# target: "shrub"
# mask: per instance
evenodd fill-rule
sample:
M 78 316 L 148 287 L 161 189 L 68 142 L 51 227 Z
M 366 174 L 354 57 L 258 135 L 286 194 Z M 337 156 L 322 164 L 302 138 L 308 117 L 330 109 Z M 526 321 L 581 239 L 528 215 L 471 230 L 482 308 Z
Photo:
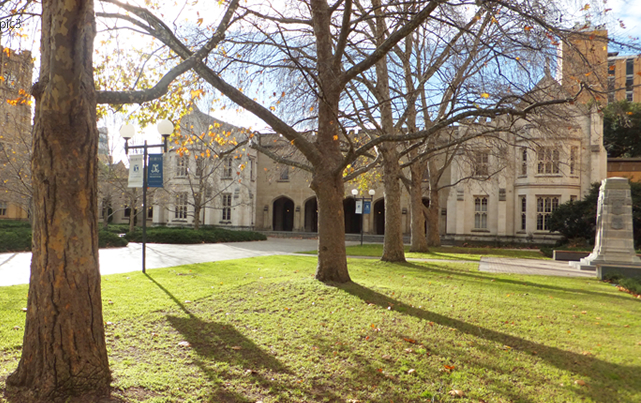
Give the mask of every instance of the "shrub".
M 18 252 L 31 250 L 31 228 L 21 228 L 17 227 L 15 228 L 5 228 L 0 231 L 0 252 Z
M 0 252 L 18 252 L 31 251 L 32 233 L 30 227 L 19 226 L 14 228 L 3 228 L 0 232 Z M 100 230 L 98 235 L 99 237 L 99 248 L 110 247 L 120 247 L 128 245 L 128 241 L 111 232 Z
M 541 252 L 545 257 L 552 258 L 553 256 L 553 248 L 548 246 L 543 246 L 539 248 Z
M 556 231 L 562 234 L 567 242 L 581 238 L 587 240 L 589 244 L 594 244 L 596 229 L 596 218 L 600 183 L 595 183 L 583 200 L 577 201 L 570 201 L 560 205 L 551 215 L 549 223 L 551 231 Z M 637 182 L 630 182 L 632 201 L 633 231 L 633 236 L 637 249 L 641 244 L 641 183 Z
M 126 238 L 118 236 L 117 234 L 109 231 L 100 230 L 98 235 L 99 239 L 99 248 L 122 247 L 127 246 L 128 242 Z
M 29 221 L 15 220 L 0 220 L 0 229 L 3 228 L 31 228 L 31 225 Z
M 218 228 L 202 228 L 197 231 L 192 229 L 181 228 L 153 227 L 147 229 L 147 242 L 154 243 L 185 244 L 208 243 L 235 242 L 261 240 L 265 240 L 266 236 L 257 232 L 249 231 L 237 231 Z M 142 242 L 142 231 L 138 228 L 133 232 L 127 233 L 126 237 L 129 241 L 138 242 Z
M 633 293 L 636 294 L 641 294 L 641 282 L 639 279 L 635 278 L 623 278 L 618 281 L 619 285 L 627 289 Z

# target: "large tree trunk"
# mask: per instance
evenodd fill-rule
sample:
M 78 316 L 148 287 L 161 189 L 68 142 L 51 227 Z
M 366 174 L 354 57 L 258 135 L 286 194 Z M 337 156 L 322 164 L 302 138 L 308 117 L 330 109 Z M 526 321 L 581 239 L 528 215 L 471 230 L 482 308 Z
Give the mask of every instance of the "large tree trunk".
M 436 247 L 441 246 L 441 242 L 439 230 L 440 217 L 439 215 L 440 205 L 438 195 L 438 191 L 431 191 L 430 194 L 430 205 L 427 209 L 426 219 L 427 221 L 427 240 L 428 246 L 432 247 Z
M 342 175 L 330 172 L 327 168 L 319 167 L 314 175 L 311 187 L 316 193 L 318 204 L 318 264 L 315 278 L 320 281 L 342 283 L 351 281 L 347 267 L 345 245 L 345 233 L 343 203 L 344 193 L 344 185 Z
M 399 158 L 395 143 L 388 143 L 380 147 L 383 154 L 384 178 L 385 216 L 385 228 L 383 254 L 380 260 L 391 262 L 405 262 L 403 239 L 402 222 L 401 193 Z
M 409 190 L 410 196 L 411 220 L 411 241 L 410 252 L 420 252 L 425 253 L 429 251 L 425 230 L 426 220 L 424 213 L 424 208 L 422 200 L 422 182 L 425 169 L 425 164 L 418 162 L 410 166 L 410 174 L 411 174 Z
M 99 394 L 107 392 L 111 379 L 104 336 L 98 257 L 97 149 L 96 104 L 92 65 L 93 39 L 95 35 L 93 1 L 89 0 L 43 1 L 40 79 L 33 91 L 36 103 L 32 166 L 34 197 L 33 253 L 22 354 L 17 370 L 7 378 L 7 387 L 44 401 L 64 400 L 69 396 L 88 393 Z
M 427 222 L 427 240 L 428 246 L 433 247 L 441 246 L 440 231 L 439 233 L 440 211 L 439 187 L 438 183 L 442 170 L 437 170 L 437 165 L 435 160 L 432 158 L 428 161 L 430 174 L 429 180 L 430 182 L 430 204 L 427 210 L 426 218 Z

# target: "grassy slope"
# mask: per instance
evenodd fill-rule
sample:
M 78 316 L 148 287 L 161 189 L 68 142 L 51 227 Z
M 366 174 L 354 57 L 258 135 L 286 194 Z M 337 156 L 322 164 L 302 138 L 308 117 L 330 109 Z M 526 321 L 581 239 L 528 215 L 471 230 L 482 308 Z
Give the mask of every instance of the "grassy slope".
M 640 402 L 641 396 L 639 301 L 595 280 L 487 274 L 476 271 L 476 264 L 433 263 L 397 265 L 370 260 L 349 260 L 353 284 L 333 288 L 312 279 L 316 258 L 277 256 L 150 270 L 148 276 L 136 273 L 103 277 L 103 298 L 109 353 L 117 395 L 131 401 L 169 402 L 180 401 L 243 402 L 358 401 L 392 402 L 448 401 L 493 402 Z M 7 374 L 16 367 L 23 332 L 12 327 L 23 326 L 27 286 L 12 286 L 0 290 L 0 388 Z M 454 398 L 447 393 L 453 389 L 464 391 L 465 398 Z M 190 342 L 190 347 L 178 346 L 181 341 Z

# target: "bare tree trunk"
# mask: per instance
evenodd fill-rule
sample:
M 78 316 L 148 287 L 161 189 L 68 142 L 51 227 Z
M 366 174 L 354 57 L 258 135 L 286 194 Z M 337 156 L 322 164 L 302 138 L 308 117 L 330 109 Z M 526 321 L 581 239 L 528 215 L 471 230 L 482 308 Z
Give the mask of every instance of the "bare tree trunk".
M 103 229 L 107 230 L 108 229 L 109 213 L 109 208 L 111 204 L 111 202 L 110 197 L 103 200 L 102 212 L 103 224 Z
M 33 253 L 24 338 L 21 357 L 17 370 L 7 378 L 7 387 L 18 392 L 25 392 L 34 399 L 46 401 L 63 400 L 70 396 L 88 393 L 102 394 L 107 392 L 111 379 L 104 336 L 98 256 L 97 149 L 96 98 L 93 80 L 92 58 L 95 29 L 92 0 L 78 0 L 65 2 L 43 1 L 41 58 L 40 79 L 33 89 L 36 105 L 32 166 L 34 196 Z
M 429 251 L 425 230 L 426 221 L 424 213 L 424 208 L 422 200 L 422 180 L 425 169 L 424 164 L 416 163 L 410 166 L 411 182 L 409 187 L 411 214 L 411 241 L 410 252 L 420 252 L 424 253 Z
M 434 247 L 441 246 L 441 242 L 439 230 L 440 214 L 440 210 L 439 189 L 438 182 L 440 177 L 437 173 L 436 163 L 432 157 L 428 163 L 430 171 L 430 204 L 427 210 L 426 218 L 427 222 L 427 240 L 428 246 Z
M 345 233 L 343 203 L 344 193 L 344 185 L 341 172 L 337 174 L 326 171 L 329 169 L 317 168 L 312 183 L 312 188 L 316 193 L 318 204 L 318 264 L 315 279 L 325 282 L 331 282 L 342 283 L 351 281 L 347 267 L 345 247 Z
M 381 146 L 381 150 L 383 154 L 384 178 L 385 216 L 385 229 L 383 253 L 381 260 L 392 262 L 405 262 L 403 239 L 402 224 L 401 193 L 399 158 L 396 149 L 396 144 L 391 143 Z
M 193 226 L 194 230 L 199 230 L 200 224 L 201 204 L 197 202 L 196 202 L 194 206 L 194 211 Z

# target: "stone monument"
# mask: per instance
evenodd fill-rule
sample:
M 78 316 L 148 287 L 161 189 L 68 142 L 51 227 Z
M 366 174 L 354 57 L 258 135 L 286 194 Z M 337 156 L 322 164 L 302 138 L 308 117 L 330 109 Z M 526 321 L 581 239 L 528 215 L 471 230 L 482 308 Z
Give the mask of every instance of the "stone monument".
M 611 272 L 616 271 L 626 276 L 641 275 L 641 259 L 637 256 L 634 248 L 631 193 L 628 178 L 613 177 L 604 179 L 601 184 L 598 201 L 595 245 L 592 253 L 578 262 L 570 262 L 570 265 L 582 270 L 598 270 L 598 277 L 602 278 L 606 271 Z

